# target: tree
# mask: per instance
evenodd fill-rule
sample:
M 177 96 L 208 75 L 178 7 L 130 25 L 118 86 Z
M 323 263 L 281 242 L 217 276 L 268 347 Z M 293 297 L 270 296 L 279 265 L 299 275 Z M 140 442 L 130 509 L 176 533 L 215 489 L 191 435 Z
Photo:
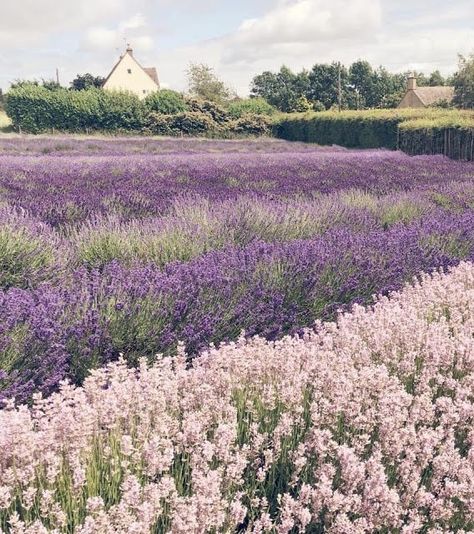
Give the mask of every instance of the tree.
M 429 81 L 429 85 L 432 86 L 442 86 L 446 85 L 446 81 L 442 75 L 441 74 L 439 70 L 435 70 L 430 74 Z
M 374 96 L 375 94 L 373 107 L 382 108 L 396 108 L 402 99 L 406 89 L 406 76 L 403 74 L 393 74 L 388 71 L 382 65 L 376 69 L 374 77 Z
M 289 68 L 283 65 L 277 73 L 266 71 L 260 75 L 255 76 L 252 81 L 251 90 L 252 97 L 262 97 L 273 106 L 282 111 L 286 112 L 297 111 L 301 97 L 306 97 L 309 89 L 309 77 L 308 72 L 304 70 L 297 74 L 293 73 Z
M 372 67 L 367 60 L 358 60 L 349 67 L 349 83 L 355 94 L 355 105 L 356 109 L 362 109 L 365 107 L 374 107 L 374 102 L 376 99 L 374 93 L 374 73 Z
M 318 101 L 322 102 L 326 109 L 333 107 L 338 105 L 339 95 L 339 74 L 341 83 L 341 108 L 348 108 L 348 103 L 353 93 L 350 87 L 348 71 L 345 67 L 337 62 L 329 64 L 315 64 L 308 75 L 309 82 L 308 97 L 310 101 Z
M 84 90 L 89 89 L 94 87 L 97 88 L 101 88 L 104 82 L 105 82 L 105 78 L 100 76 L 95 76 L 89 73 L 83 74 L 77 74 L 76 78 L 72 81 L 70 85 L 72 90 Z
M 465 109 L 468 108 L 474 108 L 474 53 L 467 57 L 459 55 L 458 71 L 454 74 L 454 93 L 453 104 L 457 107 Z
M 47 89 L 51 91 L 55 91 L 59 90 L 63 88 L 57 81 L 51 79 L 49 80 L 44 80 L 43 78 L 42 82 L 42 86 Z
M 192 96 L 222 104 L 228 100 L 232 95 L 231 90 L 215 75 L 213 68 L 203 63 L 199 64 L 191 63 L 186 72 L 188 80 L 188 86 L 189 92 Z

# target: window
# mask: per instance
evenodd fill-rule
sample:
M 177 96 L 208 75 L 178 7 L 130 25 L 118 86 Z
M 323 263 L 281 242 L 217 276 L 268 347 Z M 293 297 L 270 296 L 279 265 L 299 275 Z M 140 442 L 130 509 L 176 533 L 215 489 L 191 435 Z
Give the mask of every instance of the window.
M 132 71 L 131 70 L 131 69 L 127 69 L 127 71 L 130 75 Z
M 143 90 L 143 94 L 146 94 L 148 92 L 145 90 Z

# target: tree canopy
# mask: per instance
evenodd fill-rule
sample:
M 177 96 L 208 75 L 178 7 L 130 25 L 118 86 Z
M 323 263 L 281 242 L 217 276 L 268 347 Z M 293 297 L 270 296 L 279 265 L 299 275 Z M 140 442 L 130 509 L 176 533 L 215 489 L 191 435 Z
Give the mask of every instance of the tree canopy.
M 222 103 L 230 99 L 232 95 L 232 91 L 217 77 L 212 67 L 203 63 L 191 63 L 186 72 L 188 80 L 188 89 L 191 96 L 218 103 Z
M 467 57 L 460 55 L 459 58 L 459 65 L 457 73 L 453 76 L 454 90 L 455 92 L 453 102 L 455 105 L 461 108 L 474 108 L 474 53 Z
M 336 62 L 315 64 L 309 71 L 303 70 L 296 74 L 285 65 L 277 72 L 266 71 L 254 77 L 251 86 L 251 96 L 264 98 L 272 105 L 284 112 L 303 111 L 309 107 L 316 110 L 329 109 L 340 105 L 344 109 L 356 109 L 394 107 L 399 103 L 405 90 L 408 73 L 391 73 L 382 66 L 375 68 L 366 60 L 357 60 L 348 67 Z M 437 69 L 428 76 L 417 72 L 418 85 L 445 85 L 447 82 Z
M 102 87 L 103 83 L 105 82 L 105 78 L 100 76 L 95 76 L 89 73 L 83 74 L 77 74 L 76 78 L 71 82 L 70 86 L 72 90 L 84 90 L 92 88 L 98 88 Z

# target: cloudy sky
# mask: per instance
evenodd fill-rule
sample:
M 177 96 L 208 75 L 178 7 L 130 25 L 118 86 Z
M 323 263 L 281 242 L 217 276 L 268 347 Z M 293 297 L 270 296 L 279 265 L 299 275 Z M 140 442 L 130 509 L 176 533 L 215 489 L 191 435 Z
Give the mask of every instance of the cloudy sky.
M 163 86 L 181 90 L 187 88 L 184 72 L 189 62 L 203 62 L 213 66 L 218 74 L 241 95 L 247 95 L 251 78 L 264 70 L 274 70 L 285 64 L 296 70 L 321 62 L 336 60 L 348 63 L 359 58 L 367 59 L 375 65 L 382 64 L 394 71 L 413 69 L 429 72 L 437 68 L 447 75 L 455 70 L 458 53 L 468 54 L 474 50 L 474 0 L 156 0 L 1 0 L 0 35 L 0 86 L 5 90 L 11 81 L 20 78 L 53 78 L 58 67 L 61 81 L 65 85 L 78 73 L 88 72 L 106 76 L 128 41 L 135 50 L 135 55 L 143 66 L 156 66 Z

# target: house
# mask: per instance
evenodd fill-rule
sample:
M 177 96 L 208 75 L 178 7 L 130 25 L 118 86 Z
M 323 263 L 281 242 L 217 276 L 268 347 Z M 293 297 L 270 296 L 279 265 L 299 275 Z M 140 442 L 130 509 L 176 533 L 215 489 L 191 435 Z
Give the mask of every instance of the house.
M 148 95 L 160 89 L 156 67 L 146 68 L 142 67 L 134 57 L 132 48 L 128 45 L 125 52 L 120 58 L 113 68 L 103 84 L 103 88 L 107 90 L 128 91 L 136 94 L 142 99 Z
M 397 108 L 420 108 L 433 106 L 442 102 L 451 102 L 454 96 L 454 87 L 446 86 L 429 86 L 417 87 L 417 81 L 415 76 L 412 72 L 408 78 L 407 89 L 405 94 Z

